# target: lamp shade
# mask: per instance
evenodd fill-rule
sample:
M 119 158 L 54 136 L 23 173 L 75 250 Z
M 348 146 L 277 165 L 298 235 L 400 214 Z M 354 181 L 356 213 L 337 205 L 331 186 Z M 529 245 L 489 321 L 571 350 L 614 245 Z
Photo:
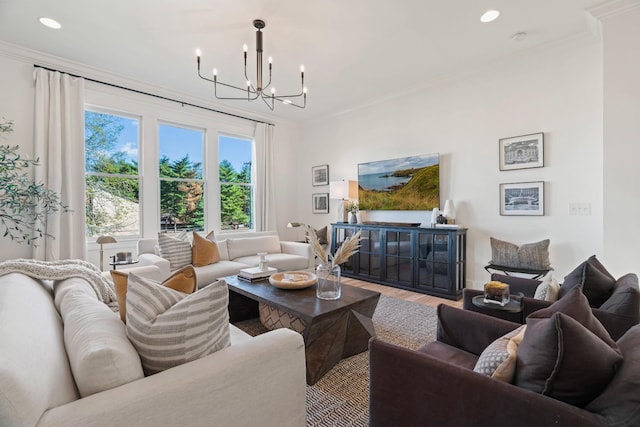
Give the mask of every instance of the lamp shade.
M 339 181 L 330 182 L 330 198 L 333 199 L 345 200 L 348 199 L 354 199 L 358 197 L 358 185 L 357 181 L 353 181 L 349 180 L 347 181 L 343 180 Z
M 306 224 L 303 223 L 295 222 L 289 222 L 287 225 L 288 228 L 293 228 L 302 227 Z
M 112 236 L 100 236 L 96 239 L 96 243 L 100 244 L 117 243 L 117 240 Z
M 447 219 L 455 219 L 455 208 L 454 204 L 452 200 L 446 200 L 444 209 L 443 214 Z

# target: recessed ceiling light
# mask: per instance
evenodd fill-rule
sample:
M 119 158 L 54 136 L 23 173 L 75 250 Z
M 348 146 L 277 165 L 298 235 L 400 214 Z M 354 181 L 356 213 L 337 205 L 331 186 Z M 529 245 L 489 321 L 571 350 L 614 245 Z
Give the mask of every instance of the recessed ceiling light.
M 55 29 L 59 29 L 61 28 L 61 24 L 55 20 L 51 18 L 46 17 L 42 17 L 40 18 L 39 19 L 40 23 L 50 28 Z
M 494 10 L 493 9 L 486 11 L 480 18 L 481 22 L 486 23 L 493 21 L 499 17 L 500 13 L 498 10 Z

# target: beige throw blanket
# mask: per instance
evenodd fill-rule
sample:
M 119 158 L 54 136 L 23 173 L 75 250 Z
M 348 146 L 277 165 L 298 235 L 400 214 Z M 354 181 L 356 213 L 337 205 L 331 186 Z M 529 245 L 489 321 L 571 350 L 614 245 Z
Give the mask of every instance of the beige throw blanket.
M 94 290 L 98 299 L 106 304 L 114 311 L 118 311 L 117 298 L 112 283 L 103 276 L 99 269 L 89 262 L 77 259 L 56 261 L 42 261 L 30 259 L 18 259 L 0 262 L 0 276 L 12 273 L 20 273 L 36 279 L 47 280 L 62 280 L 75 277 L 84 279 Z

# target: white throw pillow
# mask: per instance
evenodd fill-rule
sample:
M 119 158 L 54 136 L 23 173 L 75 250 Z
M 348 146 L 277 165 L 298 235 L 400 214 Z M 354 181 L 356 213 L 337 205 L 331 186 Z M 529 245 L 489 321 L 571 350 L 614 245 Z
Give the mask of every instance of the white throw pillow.
M 226 282 L 220 280 L 192 294 L 185 294 L 163 286 L 159 284 L 131 273 L 129 277 L 126 301 L 127 319 L 126 329 L 128 337 L 138 351 L 145 373 L 149 375 L 206 356 L 230 345 L 228 305 L 228 288 Z
M 553 302 L 557 301 L 560 289 L 560 285 L 553 275 L 553 274 L 550 270 L 544 277 L 542 281 L 538 286 L 534 294 L 534 299 L 543 300 Z
M 64 323 L 64 341 L 73 375 L 81 398 L 134 381 L 144 376 L 139 356 L 127 337 L 123 324 L 114 312 L 97 299 L 89 284 L 79 279 L 70 279 L 56 284 L 55 290 L 56 302 Z
M 191 244 L 187 239 L 187 234 L 181 234 L 176 237 L 171 237 L 164 233 L 158 233 L 159 252 L 159 256 L 169 261 L 171 272 L 191 264 L 192 262 L 192 253 Z

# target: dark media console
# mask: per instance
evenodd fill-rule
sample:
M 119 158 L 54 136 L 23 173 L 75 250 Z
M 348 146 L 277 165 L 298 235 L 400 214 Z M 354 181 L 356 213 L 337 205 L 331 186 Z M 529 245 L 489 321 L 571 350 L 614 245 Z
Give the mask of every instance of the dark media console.
M 335 253 L 336 249 L 349 237 L 361 230 L 360 248 L 358 252 L 342 265 L 342 275 L 404 289 L 454 300 L 460 298 L 466 281 L 466 228 L 425 228 L 404 223 L 369 223 L 359 224 L 333 223 L 332 228 L 331 253 Z

